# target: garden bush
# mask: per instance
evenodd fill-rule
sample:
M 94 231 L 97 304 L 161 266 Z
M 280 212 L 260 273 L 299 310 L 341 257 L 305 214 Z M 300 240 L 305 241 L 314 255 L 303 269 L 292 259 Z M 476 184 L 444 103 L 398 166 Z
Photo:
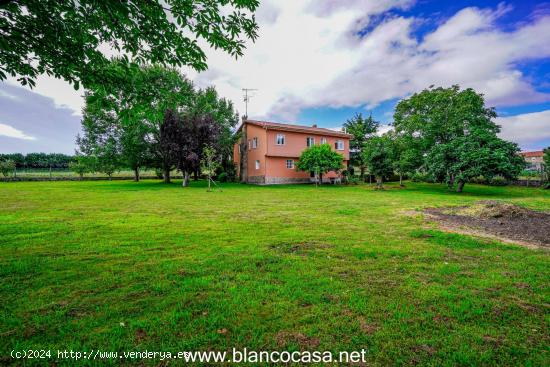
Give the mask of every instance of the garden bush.
M 490 185 L 493 186 L 505 186 L 509 183 L 507 179 L 501 176 L 494 176 L 489 182 Z

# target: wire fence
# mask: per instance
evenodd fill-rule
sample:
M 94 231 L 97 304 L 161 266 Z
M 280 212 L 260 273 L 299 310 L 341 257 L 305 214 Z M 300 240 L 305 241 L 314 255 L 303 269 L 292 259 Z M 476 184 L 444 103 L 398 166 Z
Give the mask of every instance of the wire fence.
M 67 169 L 44 168 L 44 169 L 37 168 L 27 169 L 17 168 L 6 176 L 0 175 L 0 181 L 45 181 L 52 180 L 52 181 L 65 180 L 127 180 L 136 178 L 133 170 L 121 170 L 113 173 L 110 178 L 107 174 L 101 172 L 85 173 L 82 177 L 77 173 Z M 145 170 L 139 172 L 140 179 L 160 179 L 154 170 Z M 171 175 L 174 178 L 181 178 L 181 172 L 173 171 Z

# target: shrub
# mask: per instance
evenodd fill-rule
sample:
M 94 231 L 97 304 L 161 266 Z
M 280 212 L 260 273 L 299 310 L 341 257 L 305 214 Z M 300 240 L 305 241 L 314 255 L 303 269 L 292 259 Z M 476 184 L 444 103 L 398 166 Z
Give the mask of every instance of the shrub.
M 509 183 L 507 179 L 501 176 L 493 176 L 489 182 L 490 185 L 495 186 L 505 186 Z
M 10 173 L 12 173 L 14 170 L 16 166 L 16 165 L 15 161 L 14 161 L 10 159 L 6 160 L 0 161 L 0 171 L 4 177 L 8 177 Z
M 470 180 L 471 183 L 480 184 L 487 184 L 487 179 L 482 175 L 480 175 L 475 177 Z
M 346 182 L 348 184 L 358 185 L 360 181 L 360 178 L 356 176 L 348 176 Z
M 216 176 L 218 177 L 217 178 L 219 182 L 227 182 L 228 180 L 228 174 L 226 172 L 222 172 Z
M 435 183 L 435 181 L 433 177 L 431 175 L 423 173 L 417 172 L 411 176 L 410 180 L 414 182 L 420 182 Z

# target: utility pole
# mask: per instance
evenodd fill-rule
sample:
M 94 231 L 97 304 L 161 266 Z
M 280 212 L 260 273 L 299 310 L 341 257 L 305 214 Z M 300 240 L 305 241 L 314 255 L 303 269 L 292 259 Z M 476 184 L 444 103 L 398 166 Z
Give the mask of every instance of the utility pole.
M 244 93 L 245 111 L 245 115 L 247 119 L 248 117 L 248 103 L 253 96 L 254 95 L 249 95 L 249 92 L 256 91 L 259 89 L 245 88 L 241 89 Z

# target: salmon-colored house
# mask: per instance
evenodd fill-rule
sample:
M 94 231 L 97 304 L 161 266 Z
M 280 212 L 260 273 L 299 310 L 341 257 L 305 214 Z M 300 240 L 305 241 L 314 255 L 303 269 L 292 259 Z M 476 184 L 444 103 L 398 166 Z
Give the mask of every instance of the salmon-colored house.
M 349 142 L 351 135 L 346 133 L 323 128 L 319 128 L 315 125 L 311 126 L 306 126 L 251 120 L 244 120 L 239 129 L 241 137 L 234 147 L 234 161 L 242 182 L 261 184 L 303 183 L 312 182 L 315 178 L 313 173 L 296 171 L 296 163 L 303 150 L 314 144 L 328 143 L 337 152 L 344 156 L 344 166 L 347 167 L 349 160 Z M 323 182 L 330 182 L 340 177 L 340 172 L 330 172 L 323 176 Z

